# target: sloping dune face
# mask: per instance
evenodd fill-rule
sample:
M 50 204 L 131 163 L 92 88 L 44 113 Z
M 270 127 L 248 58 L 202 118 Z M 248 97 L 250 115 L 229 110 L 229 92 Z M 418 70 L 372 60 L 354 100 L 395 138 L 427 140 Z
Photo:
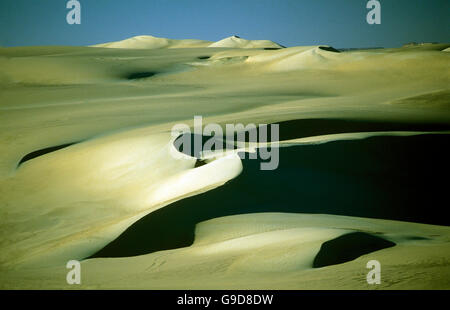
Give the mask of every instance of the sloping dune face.
M 240 48 L 258 48 L 279 49 L 284 47 L 274 42 L 267 40 L 249 40 L 241 38 L 237 36 L 233 36 L 226 38 L 214 43 L 210 44 L 209 47 L 217 47 Z
M 216 42 L 207 41 L 190 39 L 178 40 L 174 39 L 160 38 L 157 37 L 144 35 L 145 36 L 138 36 L 119 41 L 99 44 L 94 45 L 91 47 L 117 48 L 138 49 L 148 49 L 171 48 L 196 48 L 205 47 L 228 48 L 256 48 L 279 49 L 284 47 L 269 40 L 249 40 L 234 36 L 228 37 Z
M 13 181 L 8 183 L 2 194 L 15 203 L 13 213 L 6 213 L 2 220 L 2 230 L 6 236 L 1 258 L 2 263 L 23 264 L 51 264 L 62 260 L 81 259 L 92 254 L 107 240 L 111 240 L 138 218 L 175 200 L 216 187 L 237 176 L 242 168 L 238 155 L 227 156 L 211 161 L 202 167 L 194 168 L 196 159 L 186 156 L 172 156 L 175 151 L 170 133 L 152 135 L 143 132 L 131 134 L 120 134 L 73 145 L 65 149 L 38 157 L 24 163 L 18 168 Z M 41 233 L 31 239 L 28 234 L 29 230 Z
M 83 288 L 110 289 L 251 289 L 367 289 L 371 287 L 366 283 L 367 262 L 374 260 L 382 262 L 383 280 L 379 288 L 392 289 L 412 288 L 417 289 L 446 287 L 448 283 L 446 266 L 450 249 L 442 246 L 450 241 L 450 232 L 448 227 L 370 219 L 325 215 L 287 214 L 280 213 L 258 213 L 219 218 L 197 225 L 195 242 L 189 247 L 126 258 L 101 258 L 89 259 L 82 262 Z M 58 279 L 65 279 L 65 266 L 56 266 L 37 269 L 35 275 L 50 288 L 69 288 Z M 13 276 L 23 276 L 27 273 L 19 271 L 15 273 L 5 272 L 4 282 L 11 287 L 17 286 Z M 22 287 L 33 287 L 33 281 L 28 278 L 22 282 Z M 343 261 L 335 262 L 336 252 L 341 256 L 347 256 Z M 324 266 L 317 265 L 317 261 L 332 261 Z
M 213 122 L 224 126 L 229 123 L 256 124 L 308 120 L 312 127 L 321 126 L 325 120 L 408 124 L 407 130 L 378 130 L 373 126 L 363 126 L 374 130 L 362 132 L 353 125 L 347 132 L 328 130 L 325 135 L 309 136 L 292 129 L 280 146 L 316 144 L 343 139 L 361 139 L 376 135 L 417 135 L 438 127 L 444 135 L 450 120 L 448 104 L 450 56 L 442 45 L 384 50 L 339 52 L 328 46 L 281 48 L 272 42 L 250 43 L 232 38 L 211 49 L 211 42 L 139 37 L 101 47 L 28 47 L 0 49 L 0 230 L 0 272 L 6 288 L 68 287 L 65 282 L 65 263 L 71 259 L 83 260 L 100 250 L 140 218 L 175 201 L 216 188 L 237 177 L 244 168 L 235 150 L 223 156 L 210 155 L 204 165 L 196 165 L 198 159 L 180 154 L 173 146 L 172 126 L 182 123 L 192 127 L 194 115 L 203 115 L 203 126 Z M 170 287 L 183 288 L 198 287 L 193 273 L 183 281 L 193 264 L 200 262 L 210 265 L 197 282 L 217 287 L 231 287 L 243 269 L 254 270 L 256 274 L 241 278 L 241 288 L 265 287 L 263 283 L 273 283 L 272 288 L 306 287 L 306 283 L 295 285 L 296 272 L 310 270 L 321 245 L 342 235 L 357 232 L 363 220 L 349 220 L 342 226 L 337 218 L 331 217 L 322 223 L 294 225 L 292 229 L 255 237 L 255 246 L 260 245 L 261 257 L 234 261 L 234 253 L 247 257 L 252 250 L 242 238 L 226 244 L 225 237 L 207 247 L 199 247 L 205 240 L 229 233 L 239 235 L 243 225 L 200 225 L 193 247 L 173 251 L 173 259 L 164 260 L 164 280 L 150 282 L 139 272 L 150 266 L 160 266 L 162 251 L 137 258 L 104 259 L 94 258 L 82 264 L 97 279 L 107 279 L 114 268 L 137 275 L 132 283 L 123 283 L 122 287 Z M 432 251 L 416 248 L 419 254 L 407 261 L 415 266 L 426 260 L 426 270 L 448 276 L 439 262 L 442 258 L 428 252 L 448 253 L 448 241 L 444 237 L 432 239 L 430 235 L 447 236 L 447 227 L 430 227 L 431 232 L 421 236 Z M 366 279 L 346 282 L 335 273 L 319 270 L 339 270 L 345 263 L 325 267 L 310 274 L 313 287 L 330 287 L 327 283 L 340 283 L 347 288 Z M 382 250 L 385 259 L 395 265 L 412 245 L 396 237 L 380 236 L 397 245 Z M 228 281 L 219 283 L 212 270 L 233 270 Z M 384 222 L 382 232 L 391 233 L 399 223 Z M 402 224 L 409 235 L 421 225 L 417 224 Z M 281 230 L 288 221 L 289 215 L 276 219 Z M 271 226 L 265 218 L 255 216 L 264 228 Z M 412 270 L 405 287 L 413 285 L 414 275 Z M 377 231 L 365 226 L 363 232 L 372 235 Z M 93 280 L 86 280 L 94 287 L 106 287 Z M 313 245 L 302 250 L 301 239 Z M 273 257 L 265 250 L 277 247 Z M 436 281 L 438 287 L 448 287 L 448 283 Z M 112 281 L 113 288 L 122 286 Z
M 171 48 L 186 48 L 205 47 L 212 43 L 208 41 L 189 39 L 179 40 L 163 38 L 160 38 L 152 36 L 143 35 L 134 37 L 120 41 L 98 44 L 92 47 L 116 48 L 139 49 L 148 49 Z

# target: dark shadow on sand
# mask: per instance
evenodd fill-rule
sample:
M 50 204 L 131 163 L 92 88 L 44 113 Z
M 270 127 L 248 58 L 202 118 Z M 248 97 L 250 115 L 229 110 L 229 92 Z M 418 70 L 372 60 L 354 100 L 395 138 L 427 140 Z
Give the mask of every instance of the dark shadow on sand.
M 319 46 L 319 49 L 331 52 L 340 53 L 340 51 L 336 49 L 332 48 L 334 47 L 324 46 Z
M 260 160 L 243 159 L 244 170 L 240 175 L 223 186 L 202 194 L 184 199 L 151 213 L 138 221 L 108 245 L 91 257 L 122 257 L 138 255 L 163 250 L 189 246 L 194 240 L 195 225 L 200 222 L 223 216 L 248 213 L 271 212 L 331 214 L 407 221 L 443 225 L 450 225 L 450 219 L 445 215 L 448 202 L 448 178 L 450 174 L 450 151 L 447 147 L 450 143 L 450 135 L 421 135 L 408 137 L 374 137 L 363 140 L 330 142 L 326 144 L 281 148 L 279 168 L 273 171 L 260 171 Z
M 280 140 L 286 140 L 298 138 L 322 135 L 333 134 L 357 132 L 370 132 L 393 131 L 437 131 L 450 130 L 450 124 L 443 123 L 432 124 L 412 122 L 388 122 L 360 120 L 328 119 L 302 119 L 300 120 L 294 120 L 279 122 L 279 130 Z M 270 134 L 270 125 L 268 131 Z
M 45 155 L 49 153 L 57 151 L 75 144 L 80 142 L 75 142 L 71 143 L 55 146 L 42 149 L 29 153 L 22 158 L 19 162 L 17 166 L 18 167 L 24 163 L 35 158 Z
M 319 268 L 332 265 L 340 264 L 351 261 L 363 255 L 387 248 L 395 246 L 396 244 L 380 237 L 361 232 L 355 232 L 353 233 L 349 233 L 323 243 L 313 262 L 313 268 Z
M 124 78 L 128 80 L 137 80 L 152 77 L 159 73 L 157 72 L 152 72 L 148 71 L 150 72 L 134 72 L 126 75 Z
M 200 152 L 204 147 L 205 143 L 218 143 L 222 149 L 236 149 L 237 145 L 232 143 L 232 141 L 257 142 L 268 142 L 288 140 L 307 137 L 334 134 L 361 132 L 403 131 L 428 131 L 432 132 L 450 130 L 450 124 L 437 124 L 415 123 L 383 122 L 356 120 L 328 119 L 300 119 L 276 123 L 279 127 L 278 139 L 272 140 L 272 129 L 271 125 L 255 124 L 256 128 L 244 131 L 242 137 L 236 133 L 230 137 L 226 136 L 226 129 L 222 128 L 223 136 L 211 136 L 188 133 L 181 135 L 173 142 L 176 149 L 185 154 L 193 157 L 200 158 Z M 202 147 L 195 149 L 196 138 L 200 142 Z M 262 130 L 266 140 L 262 141 L 259 139 Z M 186 145 L 191 147 L 188 149 L 182 149 Z M 186 139 L 190 141 L 187 144 Z M 250 137 L 257 137 L 255 139 Z

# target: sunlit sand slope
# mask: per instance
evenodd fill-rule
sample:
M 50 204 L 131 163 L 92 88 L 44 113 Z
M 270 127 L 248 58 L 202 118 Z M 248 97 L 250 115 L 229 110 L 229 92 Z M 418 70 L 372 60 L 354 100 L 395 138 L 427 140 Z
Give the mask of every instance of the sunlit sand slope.
M 121 289 L 134 288 L 157 289 L 231 289 L 400 289 L 407 288 L 412 289 L 449 288 L 448 269 L 450 249 L 450 231 L 449 227 L 327 215 L 310 215 L 275 213 L 260 213 L 218 218 L 198 225 L 194 244 L 190 247 L 127 258 L 101 258 L 86 260 L 81 265 L 83 278 L 82 287 L 89 289 Z M 50 288 L 73 288 L 65 283 L 65 266 L 36 269 L 34 275 Z M 381 284 L 377 286 L 369 285 L 365 279 L 369 270 L 365 266 L 372 259 L 381 263 Z M 317 256 L 336 256 L 350 252 L 357 253 L 343 262 L 322 267 L 313 267 Z M 26 270 L 15 274 L 6 272 L 6 284 L 15 287 L 19 278 L 23 287 L 33 287 L 35 282 L 26 277 Z M 382 240 L 390 245 L 378 250 L 372 239 Z M 322 246 L 327 241 L 335 244 L 334 248 Z M 358 234 L 359 238 L 347 238 L 347 243 L 338 241 Z
M 170 48 L 179 48 L 202 47 L 206 47 L 213 42 L 208 41 L 189 39 L 179 40 L 163 38 L 160 38 L 152 36 L 142 35 L 144 36 L 137 36 L 127 39 L 121 41 L 98 44 L 92 46 L 95 47 L 116 48 L 139 49 L 147 49 Z
M 315 119 L 404 122 L 410 124 L 407 132 L 345 133 L 334 135 L 332 131 L 324 137 L 294 137 L 284 144 L 318 143 L 340 139 L 362 138 L 377 135 L 407 135 L 423 133 L 422 124 L 450 124 L 448 97 L 450 81 L 450 54 L 444 51 L 450 45 L 429 45 L 394 49 L 339 52 L 328 46 L 279 48 L 272 42 L 238 44 L 231 46 L 227 42 L 244 42 L 233 38 L 212 49 L 211 42 L 192 40 L 175 41 L 151 37 L 139 37 L 100 47 L 32 47 L 0 48 L 0 230 L 0 272 L 5 275 L 4 287 L 43 287 L 60 286 L 51 280 L 41 282 L 40 268 L 63 268 L 68 259 L 82 259 L 98 251 L 139 218 L 174 201 L 212 189 L 238 176 L 243 166 L 235 153 L 216 158 L 205 166 L 195 167 L 195 158 L 174 158 L 170 156 L 173 138 L 170 132 L 173 125 L 182 122 L 192 127 L 194 115 L 203 115 L 203 123 L 271 123 L 300 119 Z M 296 234 L 293 240 L 289 231 L 269 236 L 271 240 L 286 240 L 286 263 L 249 263 L 240 265 L 258 272 L 260 281 L 231 272 L 227 281 L 219 282 L 208 277 L 212 269 L 229 270 L 212 251 L 201 259 L 208 263 L 208 272 L 193 283 L 183 278 L 181 269 L 169 276 L 172 287 L 199 287 L 207 283 L 217 287 L 233 283 L 232 276 L 241 279 L 239 287 L 264 287 L 265 283 L 287 287 L 329 287 L 333 284 L 325 279 L 347 272 L 343 265 L 327 275 L 321 271 L 310 272 L 305 269 L 321 242 L 334 238 L 355 227 L 321 227 L 316 233 Z M 439 242 L 430 242 L 427 248 L 409 242 L 381 251 L 393 254 L 386 264 L 400 264 L 409 248 L 415 254 L 413 264 L 434 259 L 448 248 Z M 291 244 L 311 237 L 313 246 L 301 254 L 288 251 Z M 104 264 L 98 271 L 113 269 L 116 260 L 92 260 L 85 267 Z M 446 286 L 439 277 L 446 274 L 438 267 L 431 267 L 438 286 Z M 261 252 L 275 245 L 266 245 L 267 239 L 255 234 L 255 244 L 262 244 Z M 280 279 L 271 272 L 272 268 L 293 272 Z M 411 287 L 434 286 L 431 282 L 416 283 L 412 281 L 401 282 Z M 128 272 L 140 272 L 146 257 L 121 260 L 143 260 Z M 149 285 L 146 279 L 138 277 L 129 287 Z M 199 244 L 181 251 L 197 257 Z M 295 272 L 311 275 L 311 281 L 301 282 Z M 186 275 L 196 260 L 184 259 Z M 168 259 L 164 268 L 181 268 L 174 258 L 175 266 Z M 169 287 L 169 282 L 152 282 L 153 287 Z M 237 241 L 240 255 L 250 255 L 251 250 L 240 248 Z M 391 231 L 397 224 L 386 222 L 386 233 Z M 28 268 L 30 283 L 24 280 L 23 268 Z M 105 272 L 105 282 L 86 281 L 102 287 L 109 277 Z M 16 273 L 21 280 L 13 281 Z
M 225 48 L 284 48 L 280 45 L 268 40 L 249 40 L 234 36 L 228 37 L 216 42 L 191 39 L 185 39 L 181 40 L 162 38 L 146 35 L 141 36 L 137 36 L 127 39 L 119 41 L 93 45 L 93 47 L 115 48 L 138 49 L 148 49 L 171 48 L 182 48 L 209 47 L 216 48 L 220 47 Z

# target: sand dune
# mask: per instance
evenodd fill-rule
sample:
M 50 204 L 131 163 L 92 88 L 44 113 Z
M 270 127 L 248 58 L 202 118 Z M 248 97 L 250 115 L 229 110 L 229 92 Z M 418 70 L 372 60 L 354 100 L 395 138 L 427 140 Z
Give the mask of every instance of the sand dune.
M 207 47 L 215 47 L 238 48 L 261 48 L 276 49 L 283 48 L 282 46 L 274 42 L 267 40 L 249 40 L 241 38 L 237 36 L 232 36 L 227 38 L 226 38 L 211 44 Z
M 342 59 L 342 56 L 337 51 L 330 47 L 326 46 L 317 46 L 313 47 L 299 47 L 287 48 L 282 50 L 272 51 L 267 54 L 263 54 L 252 56 L 247 59 L 247 62 L 252 63 L 269 63 L 271 70 L 278 71 L 286 71 L 310 68 L 316 68 L 318 69 L 325 66 L 329 66 L 330 61 Z
M 175 200 L 219 186 L 239 174 L 242 168 L 239 157 L 233 154 L 213 161 L 202 167 L 194 169 L 195 159 L 187 156 L 172 157 L 170 152 L 176 152 L 170 134 L 153 135 L 140 131 L 125 135 L 120 134 L 70 146 L 64 149 L 43 155 L 25 162 L 18 167 L 13 182 L 8 183 L 8 191 L 9 201 L 14 201 L 18 209 L 14 212 L 14 216 L 6 215 L 2 220 L 2 230 L 8 235 L 15 235 L 13 244 L 8 242 L 12 240 L 7 237 L 0 258 L 1 264 L 48 264 L 72 258 L 80 259 L 92 254 L 107 242 L 111 241 L 123 230 L 137 219 Z M 21 234 L 26 227 L 19 223 L 12 224 L 19 220 L 29 228 L 42 233 L 30 240 L 27 234 Z M 96 196 L 109 200 L 109 208 L 102 207 L 103 203 L 98 201 Z M 77 188 L 76 193 L 62 195 L 64 188 Z M 42 174 L 46 176 L 46 187 L 39 186 L 39 178 Z M 18 188 L 26 189 L 26 197 L 23 191 Z M 65 175 L 73 175 L 69 180 Z M 47 221 L 42 221 L 42 216 L 46 217 Z M 52 201 L 43 203 L 47 198 Z M 69 167 L 66 162 L 73 162 Z
M 179 40 L 162 38 L 146 35 L 142 35 L 119 41 L 92 45 L 92 47 L 115 48 L 138 49 L 148 49 L 171 48 L 192 48 L 211 47 L 234 48 L 260 48 L 275 49 L 284 48 L 280 45 L 268 40 L 249 40 L 234 36 L 229 37 L 216 42 L 190 39 Z
M 171 48 L 185 48 L 206 47 L 212 42 L 208 41 L 190 39 L 178 40 L 172 39 L 162 38 L 146 35 L 142 35 L 119 41 L 92 45 L 92 47 L 115 48 L 138 49 L 148 49 Z
M 408 106 L 421 107 L 425 109 L 431 106 L 438 107 L 444 109 L 450 109 L 450 90 L 442 90 L 444 91 L 439 91 L 420 95 L 396 100 L 389 104 L 398 104 Z
M 260 213 L 219 218 L 197 225 L 195 244 L 189 247 L 126 258 L 96 258 L 82 262 L 83 278 L 83 287 L 93 289 L 123 289 L 134 288 L 157 289 L 231 289 L 287 289 L 370 289 L 366 281 L 366 265 L 369 260 L 375 259 L 381 261 L 383 278 L 380 288 L 388 289 L 448 287 L 447 266 L 448 262 L 450 234 L 448 227 L 327 215 L 311 215 L 272 213 Z M 395 246 L 366 253 L 340 264 L 314 268 L 313 263 L 318 255 L 328 254 L 320 247 L 326 242 L 356 232 L 393 242 Z M 36 269 L 35 275 L 50 288 L 72 288 L 59 279 L 65 279 L 65 266 Z M 22 287 L 34 287 L 33 280 L 26 277 L 26 272 L 4 273 L 3 287 L 17 287 L 19 278 Z M 336 244 L 344 251 L 346 246 L 356 249 L 368 246 L 363 241 L 354 239 L 346 244 Z M 421 274 L 420 281 L 415 280 L 417 274 Z
M 334 141 L 342 139 L 361 139 L 376 135 L 413 135 L 428 132 L 422 125 L 450 124 L 450 115 L 446 102 L 449 89 L 450 55 L 442 52 L 449 45 L 428 45 L 394 49 L 348 51 L 340 53 L 326 45 L 277 49 L 282 46 L 269 41 L 250 41 L 233 37 L 214 43 L 197 40 L 173 40 L 143 36 L 90 47 L 21 47 L 0 49 L 0 226 L 2 230 L 0 260 L 1 286 L 7 288 L 65 288 L 65 263 L 70 259 L 83 259 L 98 251 L 141 217 L 177 200 L 216 188 L 237 176 L 243 168 L 239 157 L 233 152 L 226 157 L 217 157 L 206 165 L 196 167 L 196 159 L 189 157 L 174 159 L 171 155 L 173 137 L 169 134 L 173 124 L 184 123 L 193 126 L 193 115 L 202 115 L 205 123 L 273 123 L 292 120 L 311 120 L 311 126 L 323 126 L 323 120 L 349 120 L 408 123 L 408 130 L 330 132 L 311 136 L 299 134 L 280 143 L 287 146 Z M 379 251 L 388 271 L 386 288 L 449 288 L 447 227 L 426 227 L 419 224 L 329 217 L 294 217 L 299 221 L 289 227 L 292 216 L 255 215 L 253 225 L 226 224 L 227 218 L 199 225 L 195 244 L 191 247 L 132 258 L 87 260 L 82 266 L 88 270 L 85 288 L 123 287 L 172 288 L 236 287 L 243 288 L 366 288 L 362 260 L 311 271 L 310 265 L 323 243 L 358 230 L 372 234 L 379 231 L 397 246 Z M 399 235 L 424 237 L 429 241 L 409 241 Z M 123 276 L 130 280 L 119 283 L 114 280 Z M 278 227 L 278 231 L 269 231 L 268 227 Z M 110 270 L 120 270 L 118 277 Z M 246 224 L 253 221 L 244 215 Z

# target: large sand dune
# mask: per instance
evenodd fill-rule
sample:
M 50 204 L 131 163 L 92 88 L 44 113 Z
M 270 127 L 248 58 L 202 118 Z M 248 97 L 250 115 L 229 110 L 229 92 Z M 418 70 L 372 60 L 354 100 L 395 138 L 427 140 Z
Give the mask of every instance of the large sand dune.
M 239 48 L 260 48 L 275 49 L 282 48 L 284 47 L 272 41 L 266 40 L 249 40 L 241 38 L 237 36 L 232 36 L 227 38 L 226 38 L 211 44 L 207 47 L 216 47 Z
M 158 252 L 151 254 L 126 258 L 99 258 L 86 260 L 82 264 L 84 288 L 97 289 L 256 289 L 369 289 L 366 279 L 368 261 L 375 259 L 382 262 L 383 283 L 377 288 L 386 289 L 424 289 L 448 287 L 449 239 L 449 228 L 445 227 L 379 220 L 323 215 L 311 215 L 272 213 L 260 213 L 214 219 L 197 226 L 195 243 L 190 247 Z M 350 234 L 363 233 L 393 244 L 384 249 L 372 251 L 340 264 L 314 268 L 314 260 L 319 255 L 333 255 L 333 252 L 321 249 L 322 244 Z M 71 288 L 64 283 L 66 270 L 62 265 L 44 268 L 36 268 L 33 274 L 50 288 Z M 27 277 L 27 269 L 4 273 L 3 287 L 15 287 L 34 288 L 35 282 Z M 370 242 L 355 239 L 346 244 L 338 243 L 341 252 L 370 246 Z
M 429 45 L 391 49 L 339 52 L 326 45 L 284 48 L 270 41 L 245 41 L 233 37 L 214 43 L 197 40 L 172 40 L 145 36 L 91 47 L 30 47 L 0 48 L 0 230 L 0 260 L 1 286 L 5 288 L 70 288 L 65 283 L 65 263 L 70 259 L 83 259 L 97 252 L 140 218 L 175 201 L 213 189 L 234 178 L 242 171 L 241 162 L 235 151 L 225 157 L 215 157 L 205 165 L 196 168 L 196 159 L 188 156 L 174 159 L 170 154 L 174 151 L 170 131 L 173 125 L 181 122 L 192 126 L 194 115 L 203 115 L 203 123 L 273 123 L 292 120 L 309 119 L 313 127 L 321 125 L 323 120 L 346 120 L 408 124 L 407 130 L 352 130 L 307 136 L 295 131 L 280 146 L 321 143 L 344 139 L 360 139 L 380 135 L 413 135 L 436 131 L 428 128 L 450 124 L 448 104 L 450 55 L 443 51 L 450 45 Z M 214 225 L 202 224 L 192 247 L 133 258 L 87 260 L 82 266 L 87 270 L 84 288 L 128 287 L 167 288 L 233 287 L 248 288 L 366 288 L 362 260 L 311 271 L 310 266 L 321 245 L 346 233 L 361 231 L 371 234 L 379 229 L 397 246 L 381 250 L 378 257 L 384 260 L 389 274 L 386 288 L 448 288 L 448 228 L 418 224 L 365 220 L 344 220 L 331 216 L 308 218 L 314 222 L 305 226 L 300 215 L 298 223 L 286 230 L 291 215 L 255 216 L 248 239 L 242 239 L 245 225 L 221 225 L 226 219 L 217 220 Z M 256 230 L 274 225 L 281 229 L 263 234 Z M 427 238 L 422 241 L 408 241 L 397 234 Z M 123 276 L 130 280 L 119 283 L 113 279 Z M 216 240 L 207 244 L 208 237 Z
M 184 48 L 201 47 L 205 47 L 209 46 L 213 42 L 207 41 L 190 39 L 178 40 L 172 39 L 162 38 L 151 36 L 136 36 L 131 38 L 120 41 L 98 44 L 92 46 L 95 47 L 116 48 L 139 49 L 147 49 L 170 48 Z
M 131 38 L 119 41 L 92 45 L 92 47 L 117 48 L 136 49 L 148 49 L 171 48 L 198 48 L 202 47 L 241 48 L 262 48 L 273 49 L 284 48 L 280 45 L 268 40 L 249 40 L 234 36 L 228 37 L 216 42 L 206 41 L 202 40 L 188 39 L 179 40 L 173 39 L 162 38 L 151 36 L 136 36 Z

